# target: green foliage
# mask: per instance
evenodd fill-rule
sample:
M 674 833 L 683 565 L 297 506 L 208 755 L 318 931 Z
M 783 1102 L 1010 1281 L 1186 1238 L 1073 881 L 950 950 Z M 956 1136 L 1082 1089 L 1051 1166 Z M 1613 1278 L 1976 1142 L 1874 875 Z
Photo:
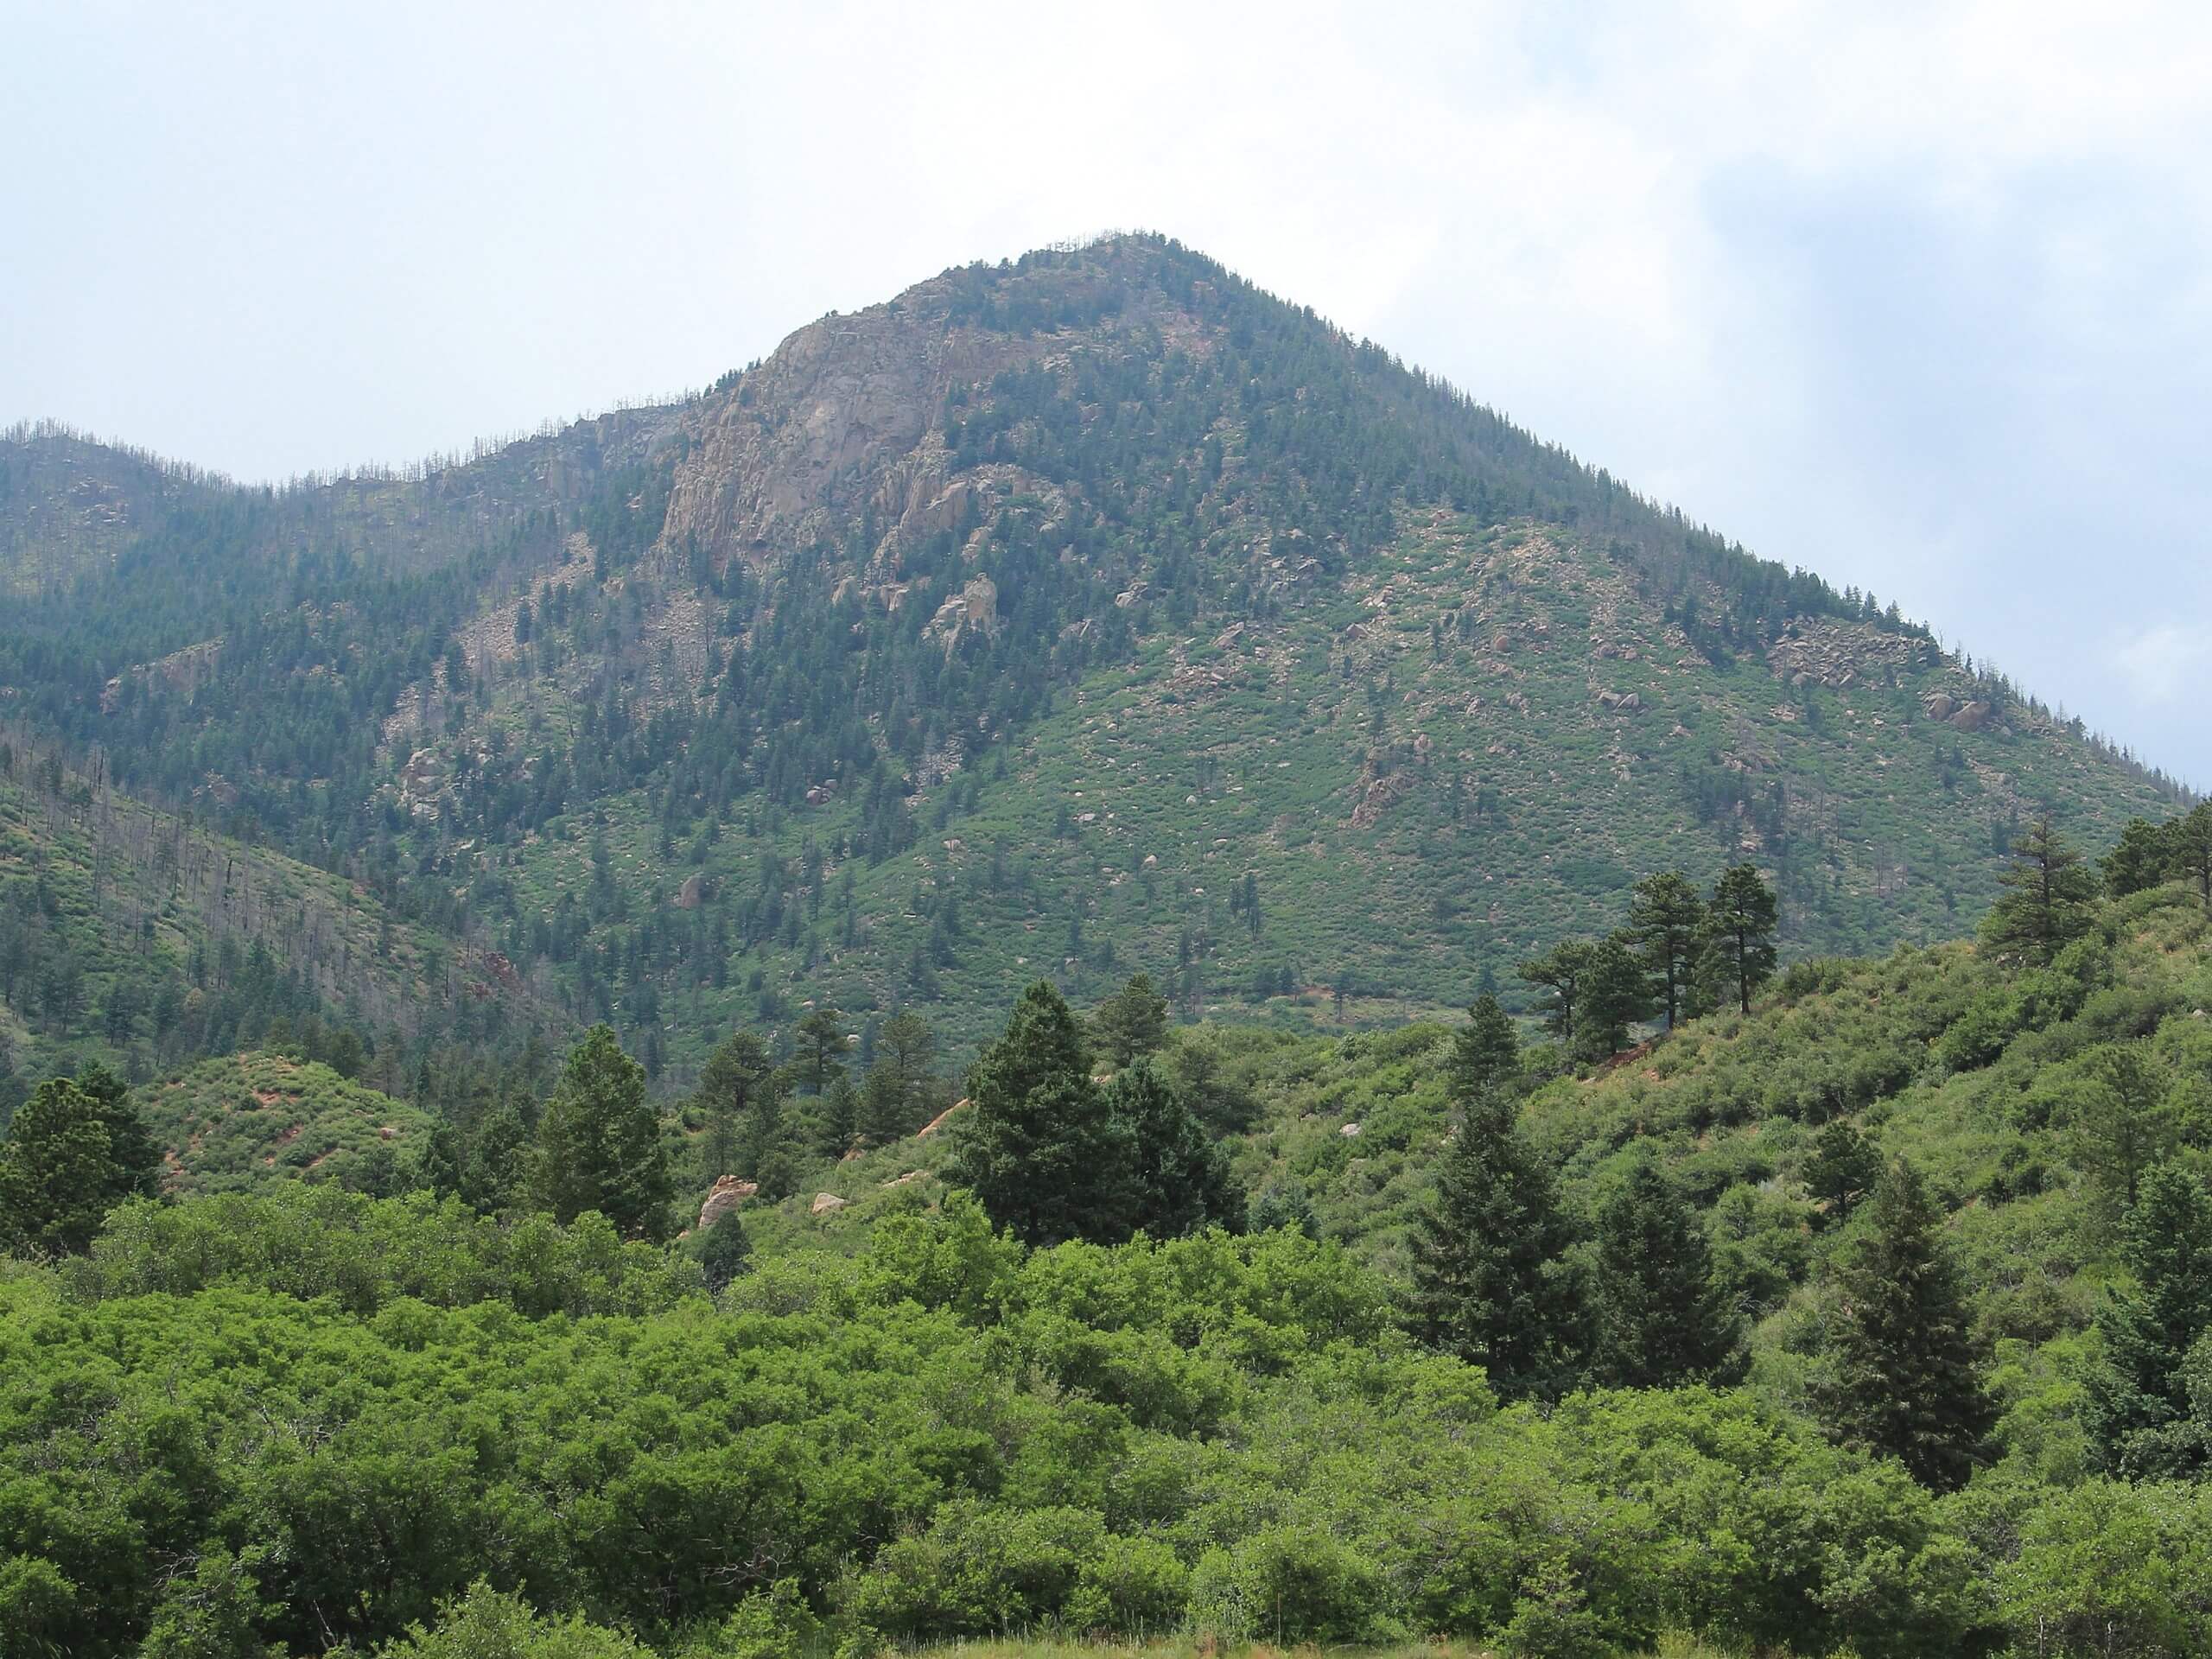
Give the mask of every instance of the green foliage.
M 659 1238 L 666 1232 L 672 1185 L 658 1114 L 646 1098 L 644 1069 L 623 1052 L 613 1030 L 601 1025 L 585 1035 L 570 1052 L 539 1130 L 538 1191 L 546 1209 L 564 1223 L 591 1211 L 605 1215 L 626 1237 Z
M 2186 1362 L 2212 1329 L 2212 1198 L 2198 1174 L 2163 1164 L 2144 1176 L 2140 1194 L 2127 1213 L 2120 1254 L 2133 1283 L 2111 1293 L 2096 1317 L 2101 1352 L 2089 1379 L 2089 1425 L 2105 1466 L 2133 1478 L 2161 1478 L 2195 1472 L 2212 1452 L 2203 1435 L 2212 1420 L 2193 1424 Z
M 103 1107 L 65 1078 L 44 1083 L 14 1115 L 0 1152 L 0 1233 L 11 1250 L 48 1255 L 77 1254 L 86 1250 L 111 1205 L 135 1184 L 136 1173 L 123 1166 L 114 1155 Z
M 1707 914 L 1707 945 L 1719 983 L 1734 989 L 1741 1013 L 1749 1014 L 1753 992 L 1772 975 L 1777 958 L 1774 939 L 1779 921 L 1777 897 L 1755 866 L 1740 862 L 1728 868 L 1716 883 Z
M 2012 863 L 2003 877 L 2004 890 L 1983 925 L 1983 938 L 1990 948 L 2039 966 L 2048 966 L 2069 943 L 2080 937 L 2088 925 L 2090 905 L 2098 887 L 2081 853 L 2061 836 L 2048 816 L 2036 818 L 2012 849 Z
M 1491 1387 L 1505 1398 L 1558 1396 L 1579 1380 L 1589 1348 L 1584 1274 L 1567 1252 L 1575 1242 L 1574 1227 L 1560 1207 L 1554 1175 L 1518 1129 L 1509 1097 L 1491 1090 L 1469 1101 L 1439 1167 L 1435 1200 L 1422 1217 L 1414 1258 L 1414 1327 L 1427 1344 L 1482 1367 Z
M 1002 1037 L 986 1049 L 969 1073 L 970 1106 L 962 1120 L 956 1179 L 973 1191 L 993 1222 L 1031 1245 L 1080 1237 L 1114 1239 L 1128 1236 L 1133 1198 L 1133 1128 L 1090 1077 L 1089 1054 L 1076 1018 L 1055 988 L 1041 980 L 1024 990 Z
M 154 1138 L 169 1154 L 166 1184 L 182 1194 L 258 1189 L 272 1174 L 365 1188 L 375 1185 L 378 1164 L 385 1165 L 385 1190 L 402 1179 L 405 1166 L 425 1156 L 432 1121 L 422 1109 L 343 1077 L 328 1067 L 280 1053 L 257 1052 L 209 1059 L 137 1091 L 137 1104 Z
M 1834 1337 L 1835 1376 L 1826 1389 L 1824 1408 L 1839 1432 L 1898 1459 L 1916 1478 L 1943 1491 L 1962 1485 L 1982 1452 L 1996 1414 L 1983 1386 L 1971 1333 L 1965 1294 L 1924 1182 L 1908 1162 L 1898 1159 L 1885 1170 L 1856 1235 L 1833 1265 L 1834 1290 L 1838 1304 Z
M 1149 976 L 1139 972 L 1098 1006 L 1092 1020 L 1103 1052 L 1116 1070 L 1158 1052 L 1165 1044 L 1168 1024 L 1167 1002 L 1156 989 Z
M 1711 1245 L 1694 1213 L 1652 1156 L 1634 1162 L 1627 1179 L 1599 1211 L 1597 1221 L 1597 1278 L 1602 1310 L 1601 1373 L 1612 1386 L 1645 1388 L 1732 1381 L 1744 1369 L 1741 1322 L 1713 1266 Z

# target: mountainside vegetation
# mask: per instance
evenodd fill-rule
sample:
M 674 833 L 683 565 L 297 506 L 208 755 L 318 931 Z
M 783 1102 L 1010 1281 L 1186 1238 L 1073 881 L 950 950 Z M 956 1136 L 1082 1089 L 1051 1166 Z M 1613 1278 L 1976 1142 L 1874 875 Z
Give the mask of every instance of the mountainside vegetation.
M 1529 1037 L 1484 993 L 1467 1020 L 1344 1033 L 1171 1022 L 1141 978 L 1081 1014 L 1042 982 L 1020 998 L 946 1110 L 929 1034 L 912 1016 L 861 1054 L 835 1017 L 786 1062 L 741 1032 L 643 1142 L 644 1072 L 601 1028 L 464 1133 L 420 1124 L 375 1181 L 232 1154 L 190 1181 L 156 1147 L 210 1114 L 253 1113 L 226 1077 L 295 1090 L 270 1116 L 321 1126 L 397 1109 L 324 1067 L 275 1057 L 206 1065 L 131 1096 L 105 1071 L 42 1085 L 0 1149 L 0 1217 L 19 1260 L 1 1274 L 0 1613 L 26 1653 L 781 1656 L 1021 1634 L 1390 1645 L 1434 1634 L 1529 1656 L 1643 1653 L 2206 1655 L 2212 1630 L 2212 911 L 2191 870 L 2205 809 L 2179 826 L 2135 826 L 2072 902 L 2040 880 L 2065 842 L 2024 836 L 2010 892 L 2025 907 L 2065 904 L 2062 944 L 2000 908 L 1975 940 L 1796 963 L 1741 998 L 1703 987 L 1669 1031 L 1599 1056 L 1571 1020 Z M 1646 881 L 1640 951 L 1614 938 L 1655 997 L 1668 972 Z
M 1700 883 L 1749 857 L 1779 890 L 1783 948 L 1797 955 L 1948 938 L 1979 919 L 2019 828 L 2042 813 L 2096 850 L 2127 820 L 2187 804 L 2176 786 L 1865 595 L 1754 557 L 1422 374 L 1168 241 L 1133 236 L 948 273 L 867 312 L 824 319 L 690 403 L 621 412 L 424 469 L 247 489 L 41 427 L 0 442 L 9 589 L 0 600 L 0 677 L 16 718 L 120 791 L 340 877 L 487 971 L 470 1023 L 510 1047 L 544 1023 L 613 1025 L 663 1088 L 683 1085 L 734 1023 L 789 1033 L 813 996 L 879 1019 L 911 1006 L 963 1044 L 1040 973 L 1079 998 L 1153 969 L 1183 1016 L 1389 1022 L 1452 1005 L 1470 965 L 1515 996 L 1514 964 L 1587 928 L 1643 872 L 1679 867 Z

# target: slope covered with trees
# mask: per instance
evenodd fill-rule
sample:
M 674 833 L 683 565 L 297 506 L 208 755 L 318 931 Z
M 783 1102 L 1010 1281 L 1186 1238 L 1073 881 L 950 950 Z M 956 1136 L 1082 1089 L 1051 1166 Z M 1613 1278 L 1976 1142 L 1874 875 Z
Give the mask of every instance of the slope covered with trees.
M 1038 1632 L 1373 1644 L 1443 1634 L 1530 1657 L 1641 1652 L 1685 1634 L 1727 1651 L 2177 1656 L 2212 1653 L 2212 910 L 2194 872 L 2207 810 L 2176 827 L 2134 826 L 2080 890 L 2065 842 L 2032 830 L 1980 938 L 1716 982 L 1711 964 L 1742 970 L 1754 877 L 1723 874 L 1688 927 L 1691 967 L 1672 1027 L 1601 1052 L 1582 990 L 1535 1033 L 1479 994 L 1468 1020 L 1333 1035 L 1175 1024 L 1142 980 L 1081 1014 L 1042 982 L 1013 1005 L 950 1109 L 918 1020 L 858 1046 L 827 1006 L 782 1064 L 749 1032 L 728 1039 L 690 1098 L 656 1114 L 639 1066 L 601 1028 L 459 1132 L 433 1123 L 385 1197 L 271 1170 L 224 1193 L 155 1195 L 156 1088 L 136 1100 L 104 1072 L 43 1084 L 0 1149 L 0 1364 L 14 1380 L 0 1423 L 0 1616 L 26 1652 L 767 1655 Z M 1664 876 L 1649 879 L 1610 939 L 1656 1005 L 1674 950 L 1653 914 L 1686 903 Z M 676 1240 L 668 1194 L 713 1169 L 756 1181 L 717 1186 L 706 1224 Z
M 1468 963 L 1517 996 L 1510 970 L 1529 952 L 1586 931 L 1642 873 L 1680 866 L 1701 884 L 1748 856 L 1776 882 L 1787 950 L 1866 950 L 1955 934 L 1992 902 L 2010 840 L 2041 811 L 2092 848 L 2182 803 L 2171 784 L 1865 595 L 1759 559 L 1515 428 L 1493 411 L 1170 242 L 1135 236 L 946 273 L 878 308 L 819 321 L 690 402 L 607 416 L 423 470 L 243 490 L 41 428 L 0 442 L 13 583 L 0 607 L 0 677 L 20 718 L 124 790 L 352 880 L 393 913 L 505 967 L 475 977 L 503 1007 L 522 991 L 570 1028 L 611 1023 L 658 1077 L 685 1084 L 732 1024 L 764 1024 L 786 1040 L 810 995 L 880 1019 L 912 1005 L 966 1044 L 1040 971 L 1080 1001 L 1149 967 L 1182 1011 L 1402 1016 L 1456 1002 Z

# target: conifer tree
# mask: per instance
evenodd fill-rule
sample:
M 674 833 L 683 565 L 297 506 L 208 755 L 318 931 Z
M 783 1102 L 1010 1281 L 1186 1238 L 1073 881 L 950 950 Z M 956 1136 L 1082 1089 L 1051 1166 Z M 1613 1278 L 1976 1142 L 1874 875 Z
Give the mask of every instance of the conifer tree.
M 1165 1045 L 1168 1026 L 1166 1000 L 1156 989 L 1148 975 L 1139 972 L 1099 1006 L 1092 1020 L 1103 1052 L 1117 1070 L 1145 1056 L 1155 1053 Z
M 1414 1239 L 1413 1329 L 1426 1344 L 1482 1366 L 1500 1398 L 1558 1398 L 1580 1381 L 1589 1353 L 1587 1298 L 1583 1273 L 1568 1254 L 1576 1241 L 1573 1225 L 1560 1207 L 1554 1173 L 1520 1133 L 1510 1096 L 1491 1089 L 1470 1100 L 1440 1160 L 1436 1195 L 1417 1224 Z
M 699 1241 L 698 1256 L 708 1290 L 717 1294 L 749 1267 L 751 1243 L 736 1210 L 733 1209 L 718 1217 Z
M 509 1100 L 493 1109 L 478 1126 L 471 1140 L 468 1155 L 463 1166 L 461 1190 L 462 1199 L 481 1213 L 495 1214 L 522 1201 L 531 1177 L 531 1143 L 530 1132 L 519 1106 Z
M 1748 1014 L 1753 992 L 1773 974 L 1777 958 L 1774 938 L 1779 919 L 1776 896 L 1754 865 L 1744 863 L 1730 867 L 1717 881 L 1707 916 L 1707 947 L 1720 982 L 1736 989 L 1740 1012 Z
M 741 1173 L 759 1185 L 759 1197 L 764 1201 L 779 1200 L 796 1192 L 803 1161 L 797 1139 L 785 1113 L 784 1084 L 779 1074 L 772 1074 L 762 1082 L 745 1124 L 737 1160 Z
M 1840 1118 L 1825 1126 L 1815 1141 L 1812 1155 L 1803 1167 L 1803 1179 L 1809 1197 L 1826 1205 L 1825 1223 L 1834 1226 L 1847 1222 L 1859 1204 L 1879 1183 L 1884 1167 L 1878 1150 L 1852 1123 Z
M 1177 1238 L 1210 1225 L 1237 1230 L 1243 1225 L 1245 1201 L 1230 1178 L 1226 1157 L 1197 1116 L 1148 1059 L 1140 1058 L 1114 1077 L 1104 1090 L 1109 1108 L 1127 1127 L 1131 1146 L 1132 1226 L 1155 1239 Z
M 1646 877 L 1637 884 L 1630 897 L 1628 932 L 1654 982 L 1668 1029 L 1672 1030 L 1686 1011 L 1696 956 L 1701 944 L 1706 920 L 1706 905 L 1695 887 L 1681 872 L 1667 872 Z
M 1575 1019 L 1573 1048 L 1580 1058 L 1592 1062 L 1602 1061 L 1627 1046 L 1630 1028 L 1652 1013 L 1652 1000 L 1646 973 L 1626 941 L 1615 936 L 1598 942 L 1588 949 L 1580 982 L 1580 1004 Z
M 810 1011 L 798 1024 L 799 1051 L 796 1064 L 800 1074 L 806 1079 L 808 1093 L 818 1096 L 827 1092 L 834 1078 L 842 1075 L 842 1058 L 849 1044 L 842 1014 L 833 1005 L 824 1004 Z
M 589 1210 L 601 1212 L 626 1237 L 659 1238 L 665 1234 L 672 1185 L 657 1113 L 646 1098 L 645 1069 L 623 1052 L 613 1029 L 601 1024 L 587 1033 L 570 1052 L 540 1126 L 538 1183 L 544 1208 L 564 1223 Z
M 118 1170 L 100 1106 L 67 1078 L 53 1078 L 41 1084 L 14 1115 L 0 1153 L 0 1230 L 10 1250 L 51 1256 L 85 1252 L 120 1193 Z
M 2106 893 L 2112 898 L 2124 898 L 2158 885 L 2174 874 L 2174 849 L 2169 832 L 2171 825 L 2155 825 L 2140 817 L 2131 819 L 2124 827 L 2116 842 L 2099 862 L 2099 873 Z
M 1542 1002 L 1542 1014 L 1554 1037 L 1564 1046 L 1573 1046 L 1577 1033 L 1581 982 L 1589 965 L 1592 947 L 1587 942 L 1567 940 L 1549 951 L 1521 965 L 1517 976 L 1548 993 Z
M 2177 873 L 2196 886 L 2206 911 L 2212 913 L 2212 801 L 2200 802 L 2187 817 L 2172 824 L 2173 864 Z
M 1624 1387 L 1662 1387 L 1732 1382 L 1745 1369 L 1742 1319 L 1713 1274 L 1711 1246 L 1692 1209 L 1652 1156 L 1639 1157 L 1622 1186 L 1604 1205 L 1598 1216 L 1598 1272 L 1602 1308 L 1603 1374 L 1611 1384 Z
M 1031 1245 L 1048 1245 L 1074 1237 L 1112 1242 L 1130 1231 L 1132 1145 L 1128 1122 L 1114 1110 L 1090 1075 L 1090 1058 L 1078 1021 L 1052 984 L 1039 980 L 1022 993 L 1003 1034 L 983 1052 L 969 1072 L 970 1106 L 962 1117 L 953 1179 L 970 1189 L 993 1222 Z
M 1942 1220 L 1917 1173 L 1901 1158 L 1888 1166 L 1860 1224 L 1864 1230 L 1837 1257 L 1830 1268 L 1839 1319 L 1830 1337 L 1834 1375 L 1817 1389 L 1825 1416 L 1839 1434 L 1897 1459 L 1923 1484 L 1948 1491 L 1966 1483 L 1996 1415 L 1983 1386 L 1963 1288 L 1955 1263 L 1942 1234 Z
M 1996 952 L 2018 957 L 2037 966 L 2048 966 L 2063 947 L 2086 931 L 2097 885 L 2079 852 L 2063 839 L 2047 814 L 2035 819 L 2012 849 L 2012 861 L 2001 878 L 2005 889 L 1983 925 L 1984 941 Z
M 79 1090 L 87 1097 L 109 1135 L 111 1200 L 118 1202 L 129 1196 L 155 1196 L 159 1191 L 162 1152 L 132 1101 L 129 1086 L 106 1066 L 95 1061 L 81 1068 L 74 1081 Z
M 1516 1029 L 1493 993 L 1483 992 L 1470 1007 L 1468 1023 L 1456 1033 L 1447 1067 L 1447 1083 L 1453 1098 L 1465 1103 L 1494 1089 L 1511 1092 L 1522 1081 L 1521 1046 Z
M 2212 1196 L 2197 1177 L 2171 1163 L 2149 1170 L 2141 1181 L 2139 1200 L 2127 1217 L 2120 1254 L 2133 1285 L 2109 1295 L 2096 1318 L 2102 1352 L 2089 1378 L 2089 1427 L 2101 1461 L 2107 1469 L 2133 1478 L 2157 1478 L 2192 1472 L 2202 1465 L 2206 1448 L 2177 1430 L 2190 1411 L 2184 1362 L 2212 1330 Z
M 693 1100 L 704 1122 L 703 1144 L 709 1181 L 734 1172 L 744 1128 L 766 1086 L 772 1068 L 765 1043 L 750 1032 L 735 1032 L 719 1045 L 704 1066 Z

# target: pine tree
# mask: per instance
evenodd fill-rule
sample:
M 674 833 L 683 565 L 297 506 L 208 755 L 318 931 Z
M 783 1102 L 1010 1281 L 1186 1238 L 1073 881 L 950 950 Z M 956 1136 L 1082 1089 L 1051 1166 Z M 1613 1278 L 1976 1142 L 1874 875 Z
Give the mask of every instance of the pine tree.
M 762 1082 L 747 1120 L 737 1158 L 740 1173 L 758 1184 L 760 1198 L 764 1201 L 778 1201 L 796 1191 L 803 1161 L 797 1139 L 784 1111 L 784 1084 L 779 1076 L 772 1074 Z
M 2193 1472 L 2202 1465 L 2204 1448 L 2177 1428 L 2190 1413 L 2183 1362 L 2212 1330 L 2212 1196 L 2197 1177 L 2171 1164 L 2147 1171 L 2126 1221 L 2120 1254 L 2133 1284 L 2108 1296 L 2096 1319 L 2103 1351 L 2089 1378 L 2089 1427 L 2101 1461 L 2107 1469 L 2137 1478 L 2161 1478 Z
M 1176 1238 L 1211 1225 L 1236 1230 L 1243 1223 L 1244 1199 L 1230 1176 L 1226 1156 L 1196 1116 L 1148 1059 L 1140 1058 L 1114 1077 L 1104 1090 L 1109 1109 L 1127 1125 L 1132 1152 L 1133 1226 L 1155 1239 Z
M 495 1214 L 522 1202 L 529 1185 L 532 1159 L 531 1134 L 519 1106 L 509 1100 L 494 1109 L 476 1128 L 463 1168 L 460 1194 L 464 1201 L 483 1214 Z
M 1573 1228 L 1560 1205 L 1555 1175 L 1520 1134 L 1510 1097 L 1492 1089 L 1470 1101 L 1441 1158 L 1435 1198 L 1418 1222 L 1414 1239 L 1413 1329 L 1426 1344 L 1482 1366 L 1500 1398 L 1560 1397 L 1580 1380 L 1589 1352 L 1587 1299 L 1581 1269 L 1567 1255 L 1576 1241 Z
M 1983 938 L 1993 951 L 2046 967 L 2067 944 L 2087 930 L 2097 884 L 2079 852 L 2060 836 L 2048 815 L 2035 819 L 2012 849 L 2012 862 L 2001 877 L 2004 890 L 1983 925 Z
M 1157 1052 L 1166 1040 L 1168 1008 L 1166 998 L 1159 994 L 1148 975 L 1141 972 L 1132 976 L 1119 990 L 1102 1002 L 1093 1016 L 1093 1024 L 1106 1056 L 1117 1070 L 1143 1057 Z
M 1696 954 L 1700 945 L 1706 920 L 1706 905 L 1694 886 L 1679 871 L 1649 875 L 1637 884 L 1630 897 L 1628 932 L 1656 986 L 1668 1029 L 1671 1030 L 1683 1015 Z
M 1315 1241 L 1320 1237 L 1319 1223 L 1305 1185 L 1293 1177 L 1268 1185 L 1253 1198 L 1248 1209 L 1247 1231 L 1261 1233 L 1283 1229 L 1294 1230 Z
M 0 1231 L 11 1250 L 47 1256 L 86 1252 L 117 1198 L 120 1176 L 100 1106 L 66 1077 L 45 1081 L 16 1112 L 0 1149 Z
M 1565 941 L 1541 957 L 1520 965 L 1517 976 L 1548 993 L 1541 1010 L 1554 1038 L 1564 1046 L 1573 1046 L 1577 1033 L 1581 982 L 1589 964 L 1592 947 L 1585 941 Z
M 1713 1274 L 1711 1245 L 1689 1205 L 1650 1155 L 1639 1158 L 1622 1186 L 1605 1203 L 1598 1216 L 1598 1268 L 1602 1313 L 1604 1376 L 1616 1387 L 1659 1387 L 1731 1382 L 1742 1374 L 1745 1359 L 1741 1318 Z
M 96 1062 L 83 1066 L 74 1080 L 78 1090 L 92 1102 L 98 1117 L 108 1132 L 111 1167 L 110 1197 L 113 1203 L 132 1195 L 157 1196 L 163 1153 L 132 1101 L 129 1086 L 106 1066 Z
M 709 1181 L 734 1172 L 745 1125 L 773 1070 L 765 1044 L 753 1033 L 737 1031 L 719 1045 L 702 1069 L 692 1101 L 704 1121 L 703 1145 Z
M 592 1210 L 603 1214 L 624 1236 L 657 1239 L 664 1236 L 673 1186 L 661 1135 L 658 1116 L 646 1098 L 645 1069 L 623 1052 L 613 1029 L 601 1024 L 587 1033 L 570 1052 L 540 1126 L 538 1186 L 543 1206 L 563 1223 Z
M 1048 1245 L 1075 1237 L 1109 1243 L 1127 1236 L 1131 1230 L 1133 1146 L 1130 1128 L 1090 1078 L 1089 1057 L 1078 1022 L 1056 988 L 1041 980 L 1024 991 L 1001 1037 L 984 1050 L 969 1073 L 970 1107 L 962 1116 L 953 1179 L 971 1190 L 995 1226 L 1011 1229 L 1026 1244 Z
M 1731 866 L 1717 881 L 1707 914 L 1707 947 L 1721 982 L 1736 988 L 1740 1011 L 1748 1014 L 1753 992 L 1772 975 L 1777 961 L 1774 937 L 1779 921 L 1776 896 L 1754 865 L 1745 863 Z
M 1885 1167 L 1878 1150 L 1853 1125 L 1840 1118 L 1825 1126 L 1815 1141 L 1812 1154 L 1804 1166 L 1802 1178 L 1809 1197 L 1826 1206 L 1824 1219 L 1828 1226 L 1847 1223 L 1857 1206 L 1879 1182 Z
M 2173 848 L 2172 864 L 2177 873 L 2196 887 L 2207 912 L 2212 912 L 2212 802 L 2202 802 L 2185 817 L 2171 825 Z
M 819 1096 L 827 1092 L 834 1077 L 842 1076 L 842 1058 L 849 1045 L 843 1016 L 833 1005 L 824 1004 L 811 1010 L 798 1021 L 799 1053 L 796 1064 L 807 1082 L 809 1094 Z
M 1860 1224 L 1864 1230 L 1834 1261 L 1831 1271 L 1839 1317 L 1830 1338 L 1834 1374 L 1817 1390 L 1824 1414 L 1839 1434 L 1899 1459 L 1921 1483 L 1945 1491 L 1963 1485 L 1980 1456 L 1996 1412 L 1982 1385 L 1965 1294 L 1955 1262 L 1942 1235 L 1942 1220 L 1916 1173 L 1901 1158 L 1886 1169 Z
M 1653 1004 L 1646 973 L 1626 941 L 1615 936 L 1590 946 L 1579 984 L 1580 1005 L 1575 1016 L 1573 1046 L 1579 1058 L 1593 1062 L 1602 1061 L 1628 1046 L 1630 1027 L 1649 1016 Z
M 717 1294 L 749 1268 L 752 1245 L 734 1208 L 718 1217 L 699 1241 L 698 1257 L 709 1292 Z
M 1470 1006 L 1468 1024 L 1457 1032 L 1446 1071 L 1447 1084 L 1453 1100 L 1467 1103 L 1492 1090 L 1513 1091 L 1521 1083 L 1522 1065 L 1519 1038 L 1511 1020 L 1491 993 L 1484 992 Z

